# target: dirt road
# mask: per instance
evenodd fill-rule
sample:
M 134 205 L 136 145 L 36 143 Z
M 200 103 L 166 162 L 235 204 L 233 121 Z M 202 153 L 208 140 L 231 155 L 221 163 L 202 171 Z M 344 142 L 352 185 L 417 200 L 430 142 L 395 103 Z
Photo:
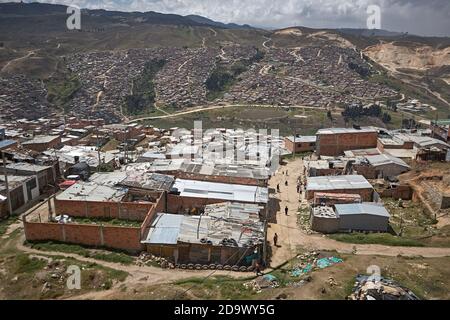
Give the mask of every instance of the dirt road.
M 310 250 L 335 250 L 342 253 L 352 253 L 363 255 L 372 255 L 395 256 L 399 255 L 408 256 L 439 257 L 450 256 L 450 248 L 418 247 L 394 247 L 382 245 L 371 245 L 353 244 L 336 241 L 320 234 L 308 234 L 299 228 L 297 222 L 297 211 L 301 203 L 305 203 L 304 194 L 300 197 L 296 190 L 296 185 L 299 175 L 304 180 L 302 173 L 303 169 L 303 162 L 300 157 L 280 167 L 278 171 L 269 181 L 269 187 L 275 190 L 278 183 L 280 186 L 280 193 L 273 195 L 280 200 L 280 209 L 276 215 L 276 219 L 277 223 L 270 223 L 268 230 L 268 240 L 271 244 L 273 254 L 271 260 L 271 266 L 275 267 L 296 256 L 299 252 L 298 248 L 301 247 Z M 278 234 L 278 247 L 273 247 L 273 236 L 275 232 Z M 289 210 L 287 217 L 284 212 L 285 205 Z M 287 179 L 288 187 L 284 186 Z M 282 173 L 288 171 L 288 176 Z

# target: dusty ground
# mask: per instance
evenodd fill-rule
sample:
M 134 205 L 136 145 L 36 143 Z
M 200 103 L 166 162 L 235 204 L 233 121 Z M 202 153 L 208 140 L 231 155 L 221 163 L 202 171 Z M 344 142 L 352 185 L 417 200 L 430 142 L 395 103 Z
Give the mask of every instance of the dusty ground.
M 299 176 L 304 182 L 303 169 L 303 162 L 301 158 L 296 158 L 280 168 L 276 175 L 273 176 L 269 182 L 269 187 L 275 190 L 278 183 L 282 192 L 271 194 L 279 201 L 279 206 L 280 210 L 276 213 L 276 223 L 270 223 L 268 230 L 268 240 L 273 244 L 273 240 L 274 233 L 278 233 L 278 247 L 272 247 L 273 255 L 271 259 L 271 266 L 277 266 L 296 255 L 300 246 L 312 250 L 335 250 L 342 253 L 353 253 L 364 255 L 374 255 L 378 254 L 388 256 L 394 256 L 401 255 L 410 256 L 437 257 L 450 256 L 450 248 L 443 248 L 401 247 L 394 247 L 372 244 L 368 245 L 344 243 L 333 240 L 325 236 L 317 234 L 309 234 L 305 231 L 298 228 L 297 221 L 297 213 L 299 206 L 305 205 L 304 192 L 301 197 L 296 191 L 296 183 Z M 288 206 L 289 212 L 286 217 L 284 210 L 285 206 Z M 287 179 L 288 187 L 284 186 Z M 288 172 L 287 176 L 283 172 Z
M 255 275 L 248 273 L 239 273 L 223 271 L 209 271 L 167 270 L 151 266 L 124 265 L 120 263 L 103 261 L 71 253 L 41 251 L 23 245 L 23 229 L 20 220 L 11 222 L 0 241 L 0 258 L 7 262 L 12 257 L 19 255 L 58 259 L 70 259 L 78 264 L 93 265 L 129 274 L 124 281 L 115 281 L 110 288 L 86 290 L 79 293 L 58 291 L 57 295 L 58 299 L 172 299 L 176 297 L 186 299 L 208 298 L 213 299 L 273 299 L 282 297 L 288 299 L 343 299 L 348 294 L 357 273 L 364 273 L 368 265 L 378 263 L 387 275 L 403 281 L 407 286 L 415 286 L 423 298 L 448 298 L 448 292 L 443 289 L 450 285 L 446 279 L 450 279 L 441 268 L 448 269 L 450 248 L 418 247 L 393 247 L 381 245 L 363 245 L 339 242 L 318 234 L 309 234 L 298 226 L 298 207 L 306 204 L 302 193 L 301 197 L 296 191 L 297 178 L 302 177 L 303 163 L 301 156 L 287 161 L 270 180 L 271 196 L 278 207 L 273 222 L 269 224 L 268 239 L 271 243 L 271 267 L 273 268 L 295 258 L 301 251 L 326 251 L 344 258 L 344 263 L 313 272 L 310 281 L 300 287 L 285 286 L 278 288 L 264 290 L 260 293 L 249 291 L 243 287 L 243 283 Z M 26 290 L 26 283 L 35 284 L 38 273 L 19 276 L 20 290 Z M 14 274 L 7 274 L 7 290 L 4 292 L 0 283 L 0 298 L 11 298 L 11 279 L 15 279 Z M 277 270 L 269 268 L 264 272 L 278 275 L 290 274 L 289 263 Z M 104 271 L 97 271 L 94 282 L 103 281 Z M 278 246 L 274 247 L 272 241 L 275 232 L 279 235 Z M 423 277 L 418 282 L 414 273 L 422 273 Z M 44 204 L 39 211 L 44 215 L 47 209 Z M 330 286 L 329 277 L 333 278 L 336 284 Z M 283 209 L 287 205 L 289 210 L 286 217 Z M 281 193 L 276 193 L 276 185 L 280 185 Z M 31 295 L 30 298 L 40 298 L 37 290 L 36 296 Z M 287 179 L 289 186 L 284 186 Z

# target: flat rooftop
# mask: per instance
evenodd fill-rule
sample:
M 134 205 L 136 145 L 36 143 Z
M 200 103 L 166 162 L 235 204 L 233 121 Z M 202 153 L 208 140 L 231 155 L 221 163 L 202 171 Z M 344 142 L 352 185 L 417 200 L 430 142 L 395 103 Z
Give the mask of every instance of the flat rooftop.
M 323 218 L 327 218 L 336 219 L 337 217 L 337 215 L 332 207 L 328 206 L 318 206 L 313 208 L 313 215 L 316 217 Z
M 40 144 L 52 142 L 52 141 L 61 137 L 57 136 L 53 136 L 47 135 L 49 136 L 36 136 L 32 139 L 27 141 L 22 142 L 22 145 L 35 144 Z
M 180 179 L 176 179 L 173 187 L 179 190 L 181 196 L 186 197 L 198 198 L 219 199 L 229 201 L 233 201 L 255 203 L 267 203 L 269 199 L 268 194 L 268 189 L 260 187 L 254 186 L 210 182 L 190 180 Z
M 338 216 L 349 215 L 358 215 L 363 214 L 380 216 L 389 218 L 390 216 L 389 212 L 385 208 L 383 205 L 374 203 L 364 202 L 363 203 L 347 204 L 336 204 L 335 206 L 336 212 Z
M 12 163 L 7 165 L 6 168 L 10 170 L 26 171 L 33 172 L 40 172 L 52 168 L 49 166 L 47 166 L 32 164 L 24 162 L 19 162 L 21 163 Z
M 372 185 L 368 182 L 364 176 L 360 175 L 343 175 L 339 176 L 328 176 L 308 177 L 307 182 L 307 190 L 335 190 L 358 189 L 373 189 Z
M 361 127 L 361 129 L 349 128 L 329 128 L 319 129 L 316 134 L 318 135 L 335 134 L 354 133 L 377 133 L 376 129 L 372 127 Z
M 295 136 L 297 137 L 291 136 L 287 136 L 286 138 L 291 141 L 295 143 L 315 143 L 317 139 L 317 137 L 315 136 Z
M 60 194 L 56 196 L 56 200 L 75 201 L 87 201 L 100 202 L 104 201 L 115 202 L 120 202 L 128 192 L 127 188 L 112 187 L 91 182 L 84 182 L 80 181 L 70 187 Z
M 376 148 L 369 148 L 367 149 L 362 149 L 350 150 L 344 151 L 344 153 L 346 157 L 356 157 L 363 156 L 378 155 L 382 153 Z

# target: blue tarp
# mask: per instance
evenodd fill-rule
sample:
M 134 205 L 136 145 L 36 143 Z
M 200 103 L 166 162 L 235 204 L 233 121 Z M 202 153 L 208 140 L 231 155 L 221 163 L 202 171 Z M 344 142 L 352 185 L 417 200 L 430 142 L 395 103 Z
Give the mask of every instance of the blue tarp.
M 277 281 L 277 278 L 274 276 L 270 274 L 267 274 L 263 276 L 263 279 L 270 282 L 275 281 Z
M 328 267 L 335 264 L 343 262 L 343 260 L 339 258 L 335 257 L 330 257 L 326 258 L 318 259 L 316 263 L 316 266 L 321 269 Z M 311 271 L 313 267 L 313 264 L 307 264 L 303 269 L 299 268 L 294 268 L 291 272 L 291 276 L 296 277 L 298 277 Z
M 311 271 L 313 267 L 312 264 L 308 264 L 305 268 L 302 269 L 298 268 L 294 269 L 291 273 L 291 274 L 293 277 L 297 277 L 303 274 L 307 273 Z
M 321 269 L 328 267 L 337 263 L 339 263 L 343 262 L 343 260 L 339 258 L 334 257 L 330 257 L 328 258 L 324 258 L 317 260 L 317 267 L 319 267 Z

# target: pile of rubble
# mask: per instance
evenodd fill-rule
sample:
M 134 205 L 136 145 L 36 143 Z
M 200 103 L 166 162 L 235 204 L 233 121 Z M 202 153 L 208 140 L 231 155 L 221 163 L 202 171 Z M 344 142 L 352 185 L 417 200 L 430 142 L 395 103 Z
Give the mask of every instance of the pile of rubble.
M 377 279 L 373 279 L 368 276 L 361 275 L 357 276 L 355 285 L 353 293 L 347 298 L 353 300 L 420 300 L 412 291 L 407 288 L 400 285 L 393 280 L 387 279 L 381 277 Z
M 276 277 L 270 274 L 266 274 L 266 275 L 259 277 L 256 279 L 243 283 L 243 285 L 246 289 L 250 289 L 258 293 L 259 293 L 263 290 L 261 289 L 272 288 L 276 288 L 280 285 Z

